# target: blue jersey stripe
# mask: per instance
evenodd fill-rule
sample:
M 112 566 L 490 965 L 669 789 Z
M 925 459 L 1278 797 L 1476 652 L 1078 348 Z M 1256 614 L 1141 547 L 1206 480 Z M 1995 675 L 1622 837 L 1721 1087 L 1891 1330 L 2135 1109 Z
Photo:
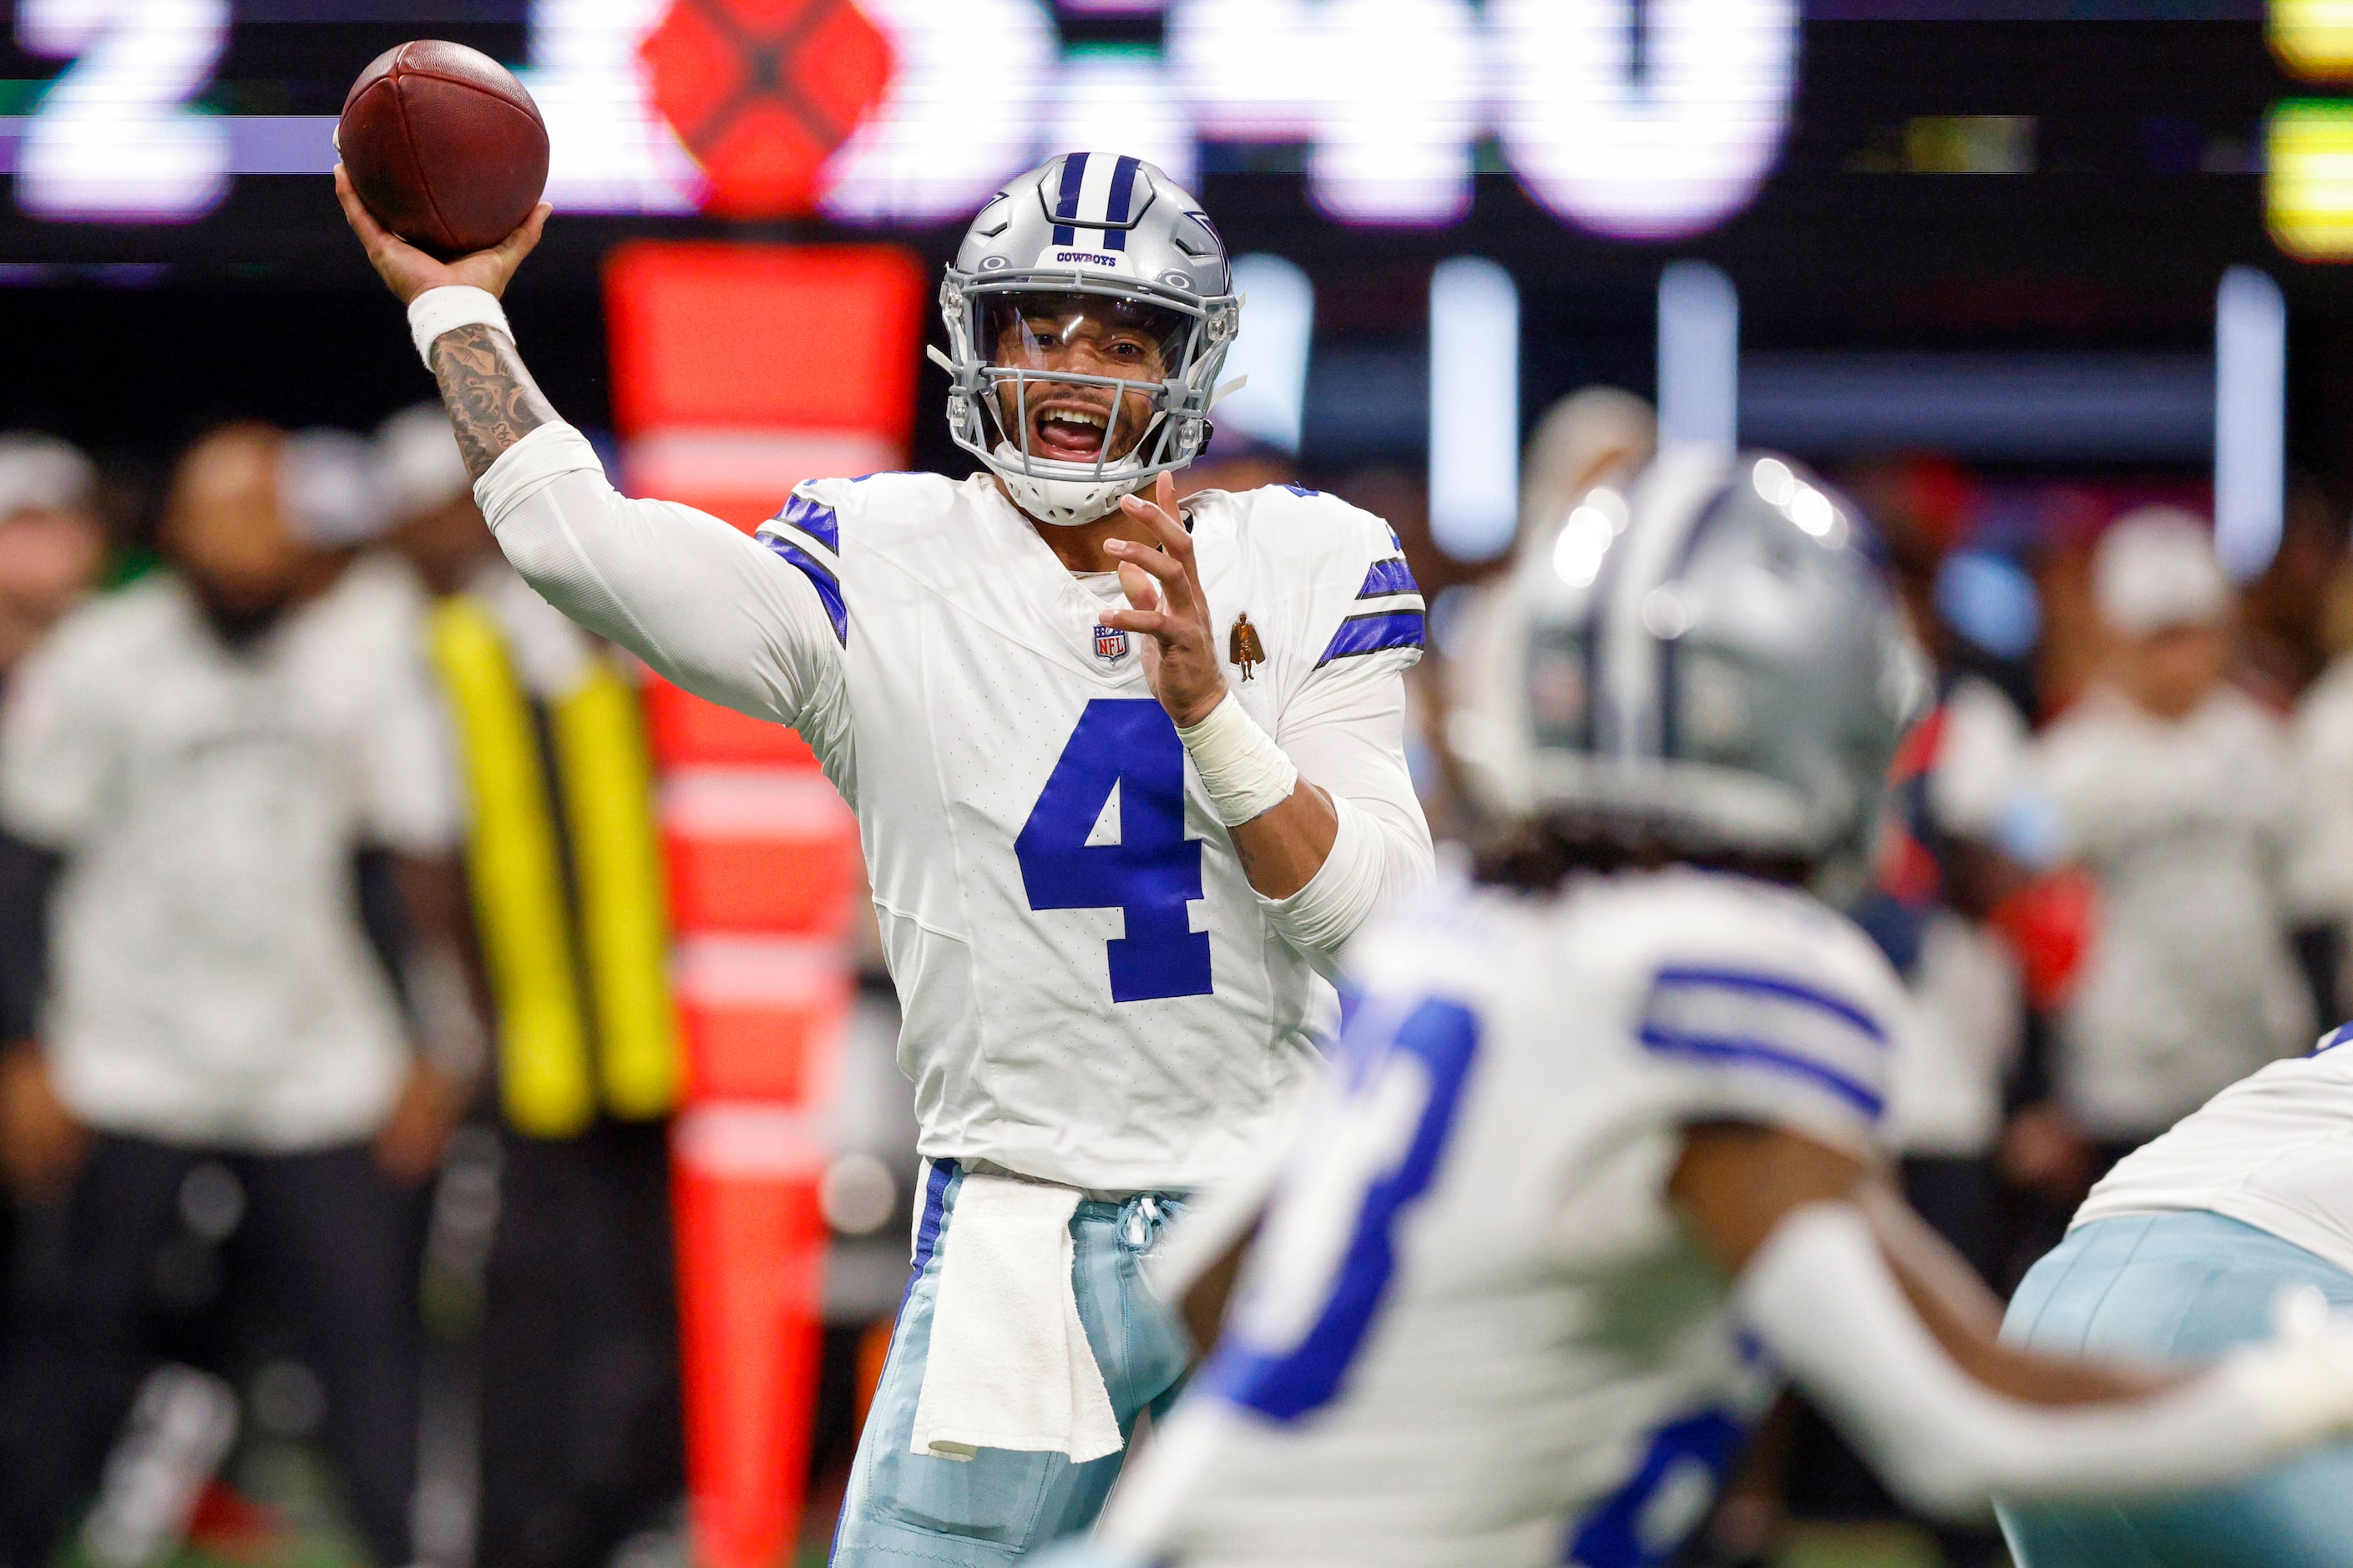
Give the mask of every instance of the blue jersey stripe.
M 774 535 L 763 535 L 760 540 L 767 548 L 807 576 L 824 605 L 839 640 L 847 647 L 847 612 L 845 600 L 837 578 L 805 551 L 789 541 Z
M 947 1191 L 959 1168 L 955 1159 L 934 1161 L 930 1167 L 910 1277 L 902 1303 L 921 1278 L 934 1255 L 943 1228 Z
M 1425 615 L 1419 611 L 1396 611 L 1352 616 L 1342 622 L 1317 664 L 1316 668 L 1340 658 L 1359 656 L 1397 647 L 1421 647 L 1424 643 Z
M 1746 972 L 1700 967 L 1673 967 L 1661 970 L 1655 977 L 1656 985 L 1709 987 L 1746 992 L 1809 1005 L 1833 1016 L 1883 1047 L 1888 1041 L 1884 1031 L 1878 1022 L 1865 1012 L 1842 999 L 1780 977 Z
M 1750 1065 L 1804 1079 L 1843 1099 L 1870 1119 L 1878 1119 L 1883 1108 L 1883 1097 L 1873 1089 L 1811 1058 L 1799 1056 L 1769 1042 L 1749 1038 L 1682 1034 L 1646 1025 L 1639 1036 L 1645 1047 L 1660 1053 L 1702 1060 Z
M 839 552 L 839 523 L 835 510 L 811 499 L 796 495 L 789 499 L 785 507 L 773 521 L 795 527 L 836 553 Z
M 1052 243 L 1058 246 L 1071 246 L 1076 242 L 1071 220 L 1075 219 L 1089 154 L 1082 153 L 1066 154 L 1061 170 L 1056 207 L 1053 216 L 1058 221 L 1051 237 Z
M 1116 160 L 1108 193 L 1106 219 L 1109 224 L 1124 224 L 1129 221 L 1133 187 L 1140 162 L 1136 157 L 1122 155 Z M 1126 231 L 1119 228 L 1106 228 L 1103 237 L 1106 250 L 1124 251 Z
M 1398 594 L 1419 593 L 1418 585 L 1406 561 L 1400 556 L 1375 562 L 1370 567 L 1357 598 L 1362 599 Z

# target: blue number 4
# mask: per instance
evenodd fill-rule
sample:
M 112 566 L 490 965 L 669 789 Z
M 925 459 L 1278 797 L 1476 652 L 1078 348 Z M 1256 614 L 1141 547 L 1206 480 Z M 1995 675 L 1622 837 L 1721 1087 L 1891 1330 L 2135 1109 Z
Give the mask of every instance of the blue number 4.
M 1026 893 L 1033 910 L 1118 908 L 1124 915 L 1124 934 L 1107 942 L 1110 984 L 1114 1003 L 1210 994 L 1213 988 L 1208 933 L 1191 931 L 1187 902 L 1203 897 L 1201 841 L 1184 836 L 1184 749 L 1164 708 L 1152 699 L 1097 699 L 1089 702 L 1014 844 Z M 1118 796 L 1115 842 L 1090 842 L 1115 789 Z

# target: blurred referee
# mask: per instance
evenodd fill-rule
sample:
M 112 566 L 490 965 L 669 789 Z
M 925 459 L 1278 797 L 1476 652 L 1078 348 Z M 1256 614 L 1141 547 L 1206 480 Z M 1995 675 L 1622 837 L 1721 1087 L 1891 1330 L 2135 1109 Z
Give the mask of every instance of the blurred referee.
M 75 611 L 16 673 L 0 728 L 0 822 L 54 858 L 54 890 L 10 918 L 45 920 L 48 964 L 37 1038 L 12 1048 L 0 1130 L 17 1179 L 58 1202 L 58 1257 L 28 1273 L 19 1342 L 0 1400 L 0 1517 L 9 1563 L 40 1568 L 95 1483 L 147 1360 L 142 1339 L 159 1258 L 174 1238 L 190 1172 L 208 1161 L 234 1173 L 243 1217 L 229 1243 L 234 1279 L 264 1269 L 269 1306 L 292 1331 L 328 1395 L 324 1431 L 374 1558 L 385 1568 L 406 1563 L 417 1436 L 417 1277 L 410 1189 L 434 1167 L 456 1097 L 412 1049 L 388 974 L 363 929 L 354 858 L 371 846 L 392 851 L 420 942 L 453 942 L 455 813 L 445 736 L 415 638 L 417 604 L 295 535 L 332 539 L 366 496 L 364 456 L 353 437 L 300 437 L 250 426 L 222 428 L 192 446 L 177 469 L 163 530 L 169 569 Z

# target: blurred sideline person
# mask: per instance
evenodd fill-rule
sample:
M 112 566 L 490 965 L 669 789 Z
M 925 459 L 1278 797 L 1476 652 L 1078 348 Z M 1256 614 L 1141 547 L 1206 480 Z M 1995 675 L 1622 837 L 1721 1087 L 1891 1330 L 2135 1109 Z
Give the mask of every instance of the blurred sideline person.
M 85 454 L 62 440 L 37 433 L 0 433 L 0 699 L 17 666 L 55 624 L 93 587 L 104 563 L 107 535 L 94 510 L 97 471 Z M 43 959 L 37 931 L 24 922 L 0 921 L 0 1100 L 6 1099 L 15 1059 L 4 1052 L 7 1044 L 33 1037 Z M 50 864 L 45 853 L 0 828 L 0 908 L 36 909 L 46 896 Z M 0 1201 L 0 1370 L 6 1366 L 15 1317 L 14 1281 L 17 1215 L 15 1204 Z M 0 1148 L 0 1173 L 6 1169 L 6 1151 Z
M 2073 994 L 2060 1016 L 2057 1096 L 2066 1116 L 2092 1142 L 2093 1175 L 2248 1072 L 2298 1049 L 2314 1033 L 2313 1001 L 2290 944 L 2286 872 L 2297 824 L 2285 728 L 2227 679 L 2233 600 L 2204 524 L 2185 511 L 2150 507 L 2119 519 L 2100 542 L 2094 561 L 2094 604 L 2114 644 L 2103 675 L 2038 741 L 2032 773 L 2057 810 L 2060 852 L 2089 868 L 2100 890 L 2096 935 Z
M 1429 874 L 1432 849 L 1402 752 L 1402 674 L 1421 654 L 1424 605 L 1388 526 L 1332 497 L 1280 487 L 1175 500 L 1173 475 L 1197 455 L 1239 310 L 1222 244 L 1190 194 L 1137 158 L 1071 152 L 1015 178 L 976 215 L 942 285 L 952 438 L 985 466 L 965 480 L 908 473 L 806 483 L 754 538 L 687 506 L 619 497 L 588 446 L 531 383 L 494 298 L 539 237 L 544 207 L 498 248 L 443 265 L 384 232 L 337 175 L 347 218 L 410 316 L 501 550 L 549 600 L 696 694 L 800 731 L 856 815 L 902 1016 L 901 1063 L 915 1081 L 927 1172 L 914 1269 L 849 1482 L 833 1562 L 1001 1564 L 1093 1519 L 1138 1416 L 1172 1399 L 1188 1364 L 1182 1332 L 1142 1281 L 1142 1259 L 1187 1197 L 1228 1177 L 1318 1072 L 1336 1003 L 1320 972 L 1382 897 Z
M 2031 654 L 2037 621 L 2031 583 L 2015 564 L 1977 552 L 1948 554 L 1936 571 L 1926 642 L 1936 669 L 1937 700 L 1900 747 L 1890 782 L 1890 836 L 1882 843 L 1880 885 L 1855 912 L 1905 981 L 1912 1003 L 1907 1047 L 1892 1063 L 1886 1141 L 1901 1156 L 1907 1201 L 1990 1282 L 2001 1267 L 1995 1156 L 2003 1131 L 2005 1085 L 2025 1046 L 2027 998 L 2020 956 L 1989 920 L 2051 851 L 2051 808 L 2027 779 L 2030 731 L 2012 698 L 1978 668 L 1998 659 L 2014 665 Z
M 2110 1356 L 2144 1363 L 2223 1358 L 2270 1333 L 2283 1291 L 2307 1291 L 2340 1311 L 2353 1307 L 2353 1025 L 2327 1035 L 2308 1055 L 2269 1065 L 2233 1085 L 2117 1164 L 2092 1191 L 2061 1245 L 2029 1272 L 2010 1305 L 2003 1337 L 2033 1354 Z M 2000 1516 L 2020 1568 L 2339 1568 L 2353 1563 L 2353 1444 L 2340 1443 L 2224 1488 L 2136 1502 L 2006 1503 Z
M 2302 951 L 2327 1016 L 2341 1018 L 2353 1010 L 2353 556 L 2340 555 L 2319 619 L 2328 663 L 2302 696 L 2294 721 L 2297 806 L 2301 818 L 2296 852 L 2289 864 L 2297 912 L 2306 926 Z
M 0 677 L 14 668 L 54 623 L 92 586 L 103 561 L 107 535 L 95 511 L 97 472 L 88 458 L 68 442 L 32 432 L 0 433 Z
M 1493 710 L 1521 714 L 1517 754 L 1494 752 L 1488 784 L 1518 829 L 1479 869 L 1388 911 L 1349 950 L 1356 991 L 1336 1061 L 1277 1178 L 1221 1339 L 1075 1562 L 1188 1564 L 1640 1565 L 1669 1561 L 1785 1374 L 1807 1388 L 1914 1503 L 1942 1514 L 1983 1511 L 1989 1491 L 2059 1497 L 2164 1488 L 2234 1476 L 2353 1426 L 2353 1329 L 2307 1324 L 2195 1376 L 2143 1376 L 2000 1345 L 1997 1304 L 1896 1196 L 1879 1131 L 1889 1058 L 1905 1028 L 1900 983 L 1866 936 L 1801 888 L 1844 897 L 1863 872 L 1890 752 L 1925 693 L 1917 656 L 1858 538 L 1861 521 L 1783 461 L 1669 453 L 1631 490 L 1629 521 L 1590 583 L 1565 580 L 1544 557 L 1522 563 L 1519 675 Z M 1166 1265 L 1217 1251 L 1220 1228 L 1208 1214 Z M 1200 1276 L 1188 1308 L 1206 1317 L 1224 1264 Z
M 392 850 L 422 942 L 453 941 L 452 807 L 445 737 L 416 652 L 412 618 L 295 533 L 346 531 L 343 508 L 366 483 L 334 440 L 296 442 L 260 426 L 229 426 L 194 443 L 176 469 L 160 540 L 169 568 L 72 614 L 16 676 L 0 731 L 0 820 L 56 858 L 54 892 L 7 918 L 45 922 L 48 967 L 37 1038 L 14 1045 L 4 1133 L 17 1180 L 59 1205 L 56 1258 L 42 1268 L 0 1396 L 1 1506 L 11 1563 L 44 1564 L 99 1470 L 147 1362 L 142 1334 L 161 1255 L 177 1231 L 185 1183 L 200 1163 L 225 1165 L 243 1194 L 230 1261 L 291 1331 L 327 1391 L 325 1434 L 373 1558 L 387 1568 L 406 1563 L 417 1421 L 414 1187 L 433 1170 L 454 1103 L 442 1074 L 412 1051 L 390 978 L 362 927 L 353 858 L 371 844 Z
M 1482 706 L 1500 689 L 1498 665 L 1514 637 L 1506 579 L 1531 557 L 1551 552 L 1570 513 L 1593 498 L 1605 508 L 1652 456 L 1657 439 L 1655 413 L 1646 401 L 1615 387 L 1588 386 L 1555 402 L 1529 438 L 1523 461 L 1517 528 L 1503 574 L 1472 585 L 1453 616 L 1430 695 L 1431 728 L 1449 797 L 1466 828 L 1479 827 L 1480 795 L 1466 774 L 1510 726 L 1509 716 L 1487 714 Z M 1596 489 L 1609 489 L 1609 497 L 1594 498 Z
M 629 1535 L 656 1527 L 684 1486 L 666 1138 L 679 1076 L 650 776 L 636 691 L 609 649 L 539 597 L 506 562 L 479 510 L 446 413 L 437 403 L 397 413 L 376 432 L 378 468 L 395 546 L 415 568 L 433 600 L 422 630 L 450 710 L 467 790 L 469 890 L 493 1001 L 501 1110 L 500 1207 L 487 1272 L 480 1360 L 480 1498 L 475 1545 L 479 1560 L 505 1568 L 585 1568 L 606 1562 Z

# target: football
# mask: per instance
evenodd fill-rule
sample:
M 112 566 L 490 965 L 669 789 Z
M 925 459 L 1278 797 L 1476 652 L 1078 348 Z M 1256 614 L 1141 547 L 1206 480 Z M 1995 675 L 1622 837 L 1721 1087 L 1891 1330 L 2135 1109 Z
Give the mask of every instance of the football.
M 363 70 L 348 92 L 336 132 L 335 144 L 361 200 L 380 223 L 413 244 L 444 259 L 494 246 L 529 216 L 545 185 L 550 143 L 537 107 L 514 76 L 492 58 L 470 47 L 437 39 L 405 42 L 378 57 Z

